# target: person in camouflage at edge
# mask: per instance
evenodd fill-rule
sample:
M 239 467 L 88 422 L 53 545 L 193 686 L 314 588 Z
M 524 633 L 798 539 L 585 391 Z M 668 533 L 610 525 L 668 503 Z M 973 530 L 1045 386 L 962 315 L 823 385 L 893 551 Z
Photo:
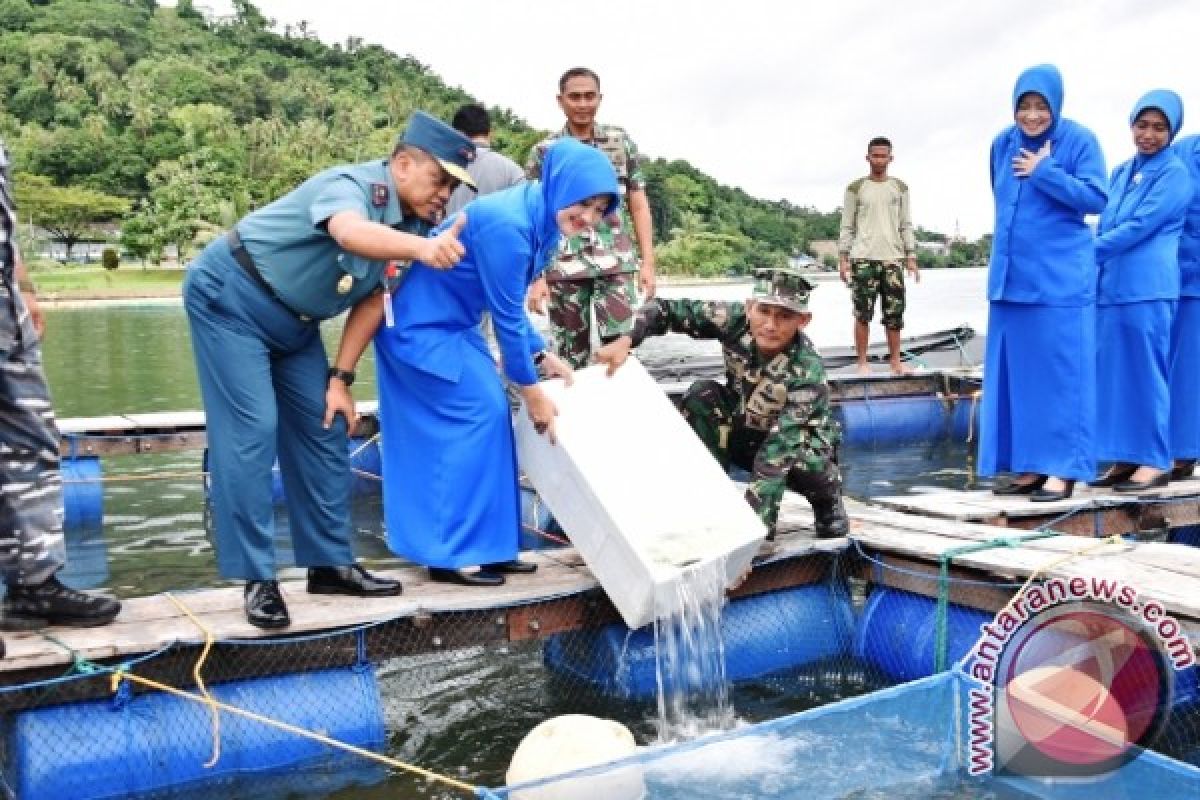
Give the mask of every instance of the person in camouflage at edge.
M 587 365 L 591 349 L 591 311 L 595 309 L 599 340 L 604 343 L 630 331 L 639 287 L 647 301 L 655 295 L 655 267 L 652 223 L 639 154 L 635 144 L 621 127 L 596 123 L 595 119 L 601 98 L 598 76 L 590 69 L 578 67 L 566 71 L 559 81 L 558 102 L 567 119 L 563 129 L 534 146 L 526 169 L 529 180 L 539 180 L 543 153 L 559 137 L 572 136 L 605 152 L 615 168 L 623 201 L 618 213 L 581 235 L 563 239 L 556 262 L 529 289 L 528 308 L 539 313 L 547 303 L 552 335 L 557 353 L 577 369 Z
M 0 141 L 0 571 L 8 588 L 0 610 L 0 630 L 30 630 L 53 624 L 83 627 L 106 624 L 118 614 L 121 604 L 107 597 L 82 593 L 61 584 L 55 576 L 65 561 L 62 482 L 60 473 L 59 435 L 42 366 L 40 340 L 44 324 L 33 285 L 26 273 L 16 242 L 16 211 L 6 151 Z
M 813 508 L 817 536 L 834 537 L 848 533 L 837 453 L 842 430 L 833 416 L 823 363 L 810 340 L 802 331 L 811 319 L 807 300 L 814 286 L 792 269 L 759 270 L 753 295 L 746 303 L 657 299 L 639 308 L 632 331 L 600 349 L 595 359 L 614 372 L 646 337 L 672 332 L 721 341 L 726 368 L 726 383 L 703 379 L 693 384 L 683 397 L 682 410 L 685 418 L 724 468 L 736 465 L 753 473 L 746 497 L 774 539 L 780 504 L 786 487 L 805 496 Z

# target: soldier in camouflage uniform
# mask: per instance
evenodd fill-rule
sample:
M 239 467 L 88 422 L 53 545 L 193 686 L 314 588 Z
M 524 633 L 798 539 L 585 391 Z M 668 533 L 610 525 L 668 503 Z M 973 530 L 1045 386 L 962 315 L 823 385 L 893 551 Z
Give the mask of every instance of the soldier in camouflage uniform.
M 40 339 L 43 323 L 34 288 L 26 274 L 16 243 L 16 217 L 7 154 L 0 142 L 0 568 L 8 588 L 0 612 L 0 628 L 11 630 L 35 629 L 50 624 L 81 626 L 102 625 L 114 619 L 121 605 L 106 597 L 81 593 L 62 585 L 55 576 L 64 563 L 62 482 L 59 470 L 59 436 L 41 362 Z
M 725 469 L 734 464 L 753 473 L 746 497 L 773 537 L 785 487 L 804 495 L 812 505 L 818 537 L 843 536 L 849 529 L 842 500 L 837 448 L 842 432 L 831 411 L 830 393 L 820 356 L 802 330 L 812 318 L 806 303 L 813 286 L 797 271 L 781 269 L 759 270 L 753 296 L 747 303 L 658 299 L 639 308 L 632 331 L 599 350 L 596 360 L 615 370 L 644 338 L 672 332 L 683 333 L 697 339 L 716 339 L 721 341 L 727 375 L 725 383 L 705 379 L 692 385 L 683 398 L 682 410 L 686 419 Z
M 631 330 L 639 285 L 646 298 L 653 298 L 655 287 L 655 268 L 652 225 L 640 157 L 634 143 L 622 128 L 594 122 L 601 97 L 598 76 L 587 68 L 578 67 L 567 71 L 560 79 L 558 101 L 568 120 L 562 130 L 533 147 L 526 172 L 530 180 L 538 180 L 545 151 L 558 137 L 572 136 L 603 151 L 612 161 L 623 198 L 619 212 L 579 236 L 564 237 L 556 261 L 530 289 L 529 310 L 540 311 L 548 299 L 548 311 L 557 353 L 577 369 L 587 365 L 591 349 L 591 315 L 594 308 L 600 341 L 607 342 Z
M 909 371 L 901 361 L 900 338 L 906 302 L 904 271 L 908 270 L 916 282 L 920 280 L 907 185 L 886 173 L 893 157 L 891 142 L 883 137 L 876 137 L 869 142 L 867 156 L 870 174 L 856 180 L 847 187 L 844 200 L 838 248 L 841 278 L 852 290 L 855 321 L 854 336 L 859 374 L 868 374 L 867 351 L 869 324 L 874 314 L 876 298 L 881 298 L 882 321 L 888 342 L 891 371 L 901 375 Z

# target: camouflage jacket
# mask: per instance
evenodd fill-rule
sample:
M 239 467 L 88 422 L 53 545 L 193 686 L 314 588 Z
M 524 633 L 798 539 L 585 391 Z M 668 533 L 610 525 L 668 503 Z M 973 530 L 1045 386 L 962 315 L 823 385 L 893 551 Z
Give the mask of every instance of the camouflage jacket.
M 647 337 L 676 331 L 696 339 L 715 339 L 721 342 L 726 371 L 726 384 L 737 395 L 734 424 L 761 433 L 765 437 L 756 457 L 749 496 L 774 499 L 756 510 L 768 525 L 773 525 L 790 470 L 799 463 L 807 469 L 817 464 L 831 465 L 834 449 L 841 439 L 841 427 L 832 414 L 831 397 L 822 361 L 808 336 L 799 332 L 790 347 L 765 362 L 761 359 L 752 337 L 744 304 L 739 302 L 709 302 L 697 300 L 656 298 L 638 311 L 631 336 L 635 346 Z
M 17 228 L 15 199 L 14 192 L 10 179 L 10 166 L 7 153 L 3 141 L 0 141 L 0 269 L 6 277 L 13 267 L 13 244 L 15 240 Z
M 590 278 L 636 271 L 639 266 L 632 223 L 626 198 L 629 191 L 644 190 L 645 184 L 641 158 L 633 141 L 621 127 L 596 123 L 593 138 L 581 140 L 603 151 L 611 160 L 616 171 L 621 194 L 621 207 L 617 214 L 611 215 L 591 230 L 580 235 L 562 239 L 555 263 L 548 267 L 545 274 L 550 281 Z M 565 126 L 561 131 L 541 141 L 532 149 L 526 169 L 527 178 L 540 181 L 541 167 L 546 149 L 561 137 L 571 135 Z

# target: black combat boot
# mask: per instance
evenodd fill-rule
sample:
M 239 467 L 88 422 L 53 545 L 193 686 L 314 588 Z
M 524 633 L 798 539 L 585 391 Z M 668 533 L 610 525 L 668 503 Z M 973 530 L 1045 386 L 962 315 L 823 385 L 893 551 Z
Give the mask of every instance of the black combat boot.
M 814 515 L 814 527 L 817 538 L 836 538 L 846 536 L 849 532 L 849 523 L 840 494 L 831 500 L 810 500 Z
M 0 612 L 0 628 L 8 630 L 25 630 L 51 625 L 74 627 L 93 627 L 105 625 L 112 621 L 120 611 L 121 605 L 118 601 L 104 596 L 77 591 L 62 584 L 55 576 L 42 583 L 35 585 L 9 585 Z

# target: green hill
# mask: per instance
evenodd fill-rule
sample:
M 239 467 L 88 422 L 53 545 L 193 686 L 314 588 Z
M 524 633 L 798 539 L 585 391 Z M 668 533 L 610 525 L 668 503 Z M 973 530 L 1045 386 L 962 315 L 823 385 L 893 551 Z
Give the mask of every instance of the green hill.
M 186 253 L 249 210 L 272 199 L 324 166 L 388 153 L 397 131 L 415 108 L 448 118 L 457 106 L 474 98 L 460 89 L 449 87 L 426 65 L 354 38 L 331 46 L 318 41 L 302 25 L 278 31 L 249 1 L 234 0 L 235 14 L 229 18 L 207 19 L 187 0 L 170 9 L 149 0 L 0 0 L 0 130 L 13 158 L 18 187 L 59 187 L 59 192 L 23 192 L 23 217 L 59 231 L 113 218 L 120 226 L 122 246 L 136 255 L 156 256 L 169 244 Z M 758 199 L 717 182 L 685 162 L 654 159 L 646 170 L 662 271 L 716 274 L 784 260 L 789 253 L 804 250 L 809 239 L 836 237 L 837 215 Z M 542 136 L 509 110 L 493 108 L 498 148 L 523 164 L 531 144 Z

